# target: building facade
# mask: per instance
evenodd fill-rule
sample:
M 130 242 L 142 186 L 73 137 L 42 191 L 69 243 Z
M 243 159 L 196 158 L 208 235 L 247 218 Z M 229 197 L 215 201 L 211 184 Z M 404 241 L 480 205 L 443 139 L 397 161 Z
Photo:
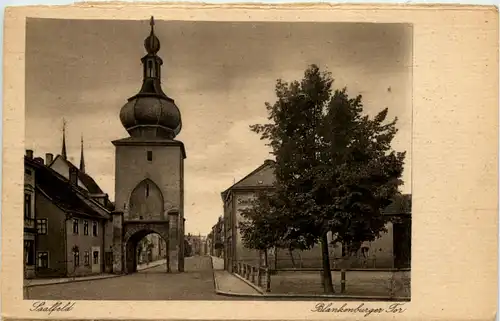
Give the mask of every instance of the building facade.
M 24 277 L 29 279 L 36 277 L 36 244 L 35 246 L 36 238 L 36 221 L 35 198 L 36 193 L 35 188 L 36 176 L 36 167 L 41 166 L 33 161 L 33 151 L 28 151 L 24 160 L 25 164 L 24 175 Z
M 387 223 L 386 227 L 387 231 L 374 241 L 363 243 L 369 249 L 365 256 L 360 256 L 360 251 L 350 256 L 347 248 L 339 243 L 332 243 L 332 234 L 328 234 L 331 266 L 341 268 L 380 268 L 409 267 L 411 252 L 411 196 L 403 195 L 394 200 L 393 204 L 383 210 L 384 215 L 398 217 L 400 222 L 396 223 Z M 224 244 L 225 260 L 225 268 L 231 272 L 235 263 L 240 262 L 256 265 L 263 263 L 263 253 L 243 246 L 242 237 L 238 225 L 242 220 L 241 213 L 244 208 L 248 207 L 258 191 L 265 190 L 272 190 L 275 179 L 271 161 L 267 161 L 221 194 L 224 206 L 224 231 L 226 236 Z M 304 251 L 290 251 L 283 249 L 269 249 L 268 254 L 268 264 L 275 269 L 298 268 L 321 268 L 322 261 L 321 246 L 316 244 L 312 249 Z
M 28 190 L 32 193 L 27 195 L 25 187 L 25 212 L 34 211 L 34 216 L 36 231 L 34 235 L 34 244 L 26 255 L 25 266 L 33 266 L 32 271 L 25 273 L 27 278 L 36 277 L 50 277 L 81 276 L 101 273 L 112 270 L 110 260 L 106 263 L 104 253 L 111 243 L 111 237 L 105 233 L 106 226 L 110 224 L 111 211 L 89 196 L 88 192 L 77 184 L 77 168 L 68 168 L 68 179 L 52 169 L 50 165 L 52 158 L 51 154 L 46 154 L 46 162 L 41 158 L 33 158 L 33 151 L 26 152 L 25 161 L 25 184 L 34 187 Z M 31 206 L 30 210 L 26 209 L 27 205 Z

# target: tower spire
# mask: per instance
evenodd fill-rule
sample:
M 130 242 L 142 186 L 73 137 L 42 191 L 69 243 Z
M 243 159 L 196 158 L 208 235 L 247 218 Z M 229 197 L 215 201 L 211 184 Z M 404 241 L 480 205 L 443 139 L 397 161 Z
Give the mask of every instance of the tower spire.
M 155 97 L 163 99 L 172 100 L 163 91 L 161 87 L 161 67 L 163 63 L 162 59 L 157 54 L 160 49 L 160 42 L 155 33 L 154 27 L 155 23 L 153 15 L 150 20 L 150 33 L 144 41 L 144 47 L 147 53 L 141 60 L 143 65 L 143 84 L 138 94 L 128 99 L 131 100 L 137 97 L 143 96 Z
M 83 173 L 85 173 L 85 167 L 84 152 L 84 148 L 83 143 L 84 145 L 83 139 L 83 135 L 82 133 L 81 140 L 81 148 L 80 165 L 80 171 Z
M 66 144 L 65 134 L 66 128 L 66 122 L 64 118 L 63 119 L 63 129 L 62 144 L 62 148 L 61 155 L 65 160 L 67 159 Z

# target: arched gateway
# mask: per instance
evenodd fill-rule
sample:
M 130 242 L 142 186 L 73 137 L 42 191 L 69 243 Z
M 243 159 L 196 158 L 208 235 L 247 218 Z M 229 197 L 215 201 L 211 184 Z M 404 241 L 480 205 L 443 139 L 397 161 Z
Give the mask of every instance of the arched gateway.
M 154 21 L 151 17 L 151 31 L 144 43 L 147 53 L 141 60 L 143 64 L 143 83 L 139 93 L 129 99 L 120 112 L 120 120 L 130 136 L 113 142 L 116 148 L 115 205 L 117 211 L 113 213 L 113 270 L 117 273 L 131 273 L 136 271 L 136 250 L 138 242 L 149 233 L 157 233 L 167 242 L 167 252 L 168 270 L 183 272 L 184 268 L 184 167 L 185 151 L 183 143 L 174 139 L 182 127 L 181 114 L 173 99 L 167 96 L 161 88 L 161 68 L 163 61 L 157 54 L 160 48 L 160 43 L 154 32 Z

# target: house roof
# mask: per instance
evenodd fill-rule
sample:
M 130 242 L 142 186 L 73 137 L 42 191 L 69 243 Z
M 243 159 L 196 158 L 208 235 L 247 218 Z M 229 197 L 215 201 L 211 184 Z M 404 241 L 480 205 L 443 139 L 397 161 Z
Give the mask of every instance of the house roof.
M 35 185 L 36 189 L 45 195 L 53 203 L 66 213 L 80 216 L 84 216 L 99 219 L 105 219 L 109 218 L 109 211 L 89 198 L 76 186 L 72 186 L 66 178 L 50 168 L 25 157 L 25 166 L 28 165 L 35 169 Z
M 221 193 L 222 199 L 224 201 L 231 190 L 248 189 L 268 188 L 273 186 L 275 178 L 273 170 L 274 161 L 270 160 L 266 160 L 265 162 L 247 175 L 227 189 Z M 382 210 L 382 213 L 388 215 L 407 214 L 411 213 L 411 194 L 400 194 L 395 196 L 391 204 Z
M 78 178 L 89 192 L 89 193 L 94 194 L 104 194 L 103 190 L 102 190 L 92 177 L 87 174 L 83 172 L 76 166 L 68 160 L 61 156 L 62 155 L 57 155 L 53 162 L 51 163 L 54 163 L 56 159 L 60 159 L 67 164 L 68 167 L 76 169 L 78 174 Z
M 273 186 L 275 179 L 273 166 L 275 162 L 272 160 L 266 160 L 263 164 L 258 167 L 223 192 L 221 194 L 223 201 L 231 190 L 240 189 L 256 188 L 269 187 Z

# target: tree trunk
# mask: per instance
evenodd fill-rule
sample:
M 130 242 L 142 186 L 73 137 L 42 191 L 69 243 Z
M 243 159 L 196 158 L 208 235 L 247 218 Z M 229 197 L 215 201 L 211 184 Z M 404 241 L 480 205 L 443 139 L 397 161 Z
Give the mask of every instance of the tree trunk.
M 326 232 L 321 238 L 322 255 L 323 277 L 323 284 L 324 292 L 328 294 L 329 293 L 334 293 L 332 278 L 330 264 L 329 255 L 328 240 Z
M 289 247 L 289 252 L 291 259 L 293 268 L 296 268 L 296 266 L 293 254 L 293 250 L 290 248 Z
M 279 248 L 275 247 L 274 256 L 274 270 L 277 271 L 278 267 L 278 249 Z

